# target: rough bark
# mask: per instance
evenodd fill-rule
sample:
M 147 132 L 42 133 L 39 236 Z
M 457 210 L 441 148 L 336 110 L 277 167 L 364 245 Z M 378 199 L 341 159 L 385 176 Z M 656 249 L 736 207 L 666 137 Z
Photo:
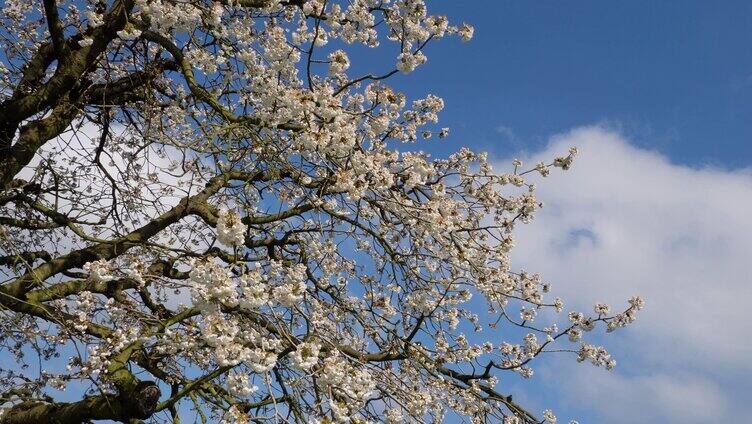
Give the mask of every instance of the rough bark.
M 87 397 L 78 402 L 64 403 L 27 402 L 19 404 L 7 411 L 0 419 L 0 424 L 37 424 L 41 423 L 60 424 L 79 424 L 90 420 L 105 419 L 127 422 L 133 419 L 147 419 L 154 413 L 161 393 L 159 388 L 152 382 L 139 382 L 132 391 L 118 395 L 108 394 Z

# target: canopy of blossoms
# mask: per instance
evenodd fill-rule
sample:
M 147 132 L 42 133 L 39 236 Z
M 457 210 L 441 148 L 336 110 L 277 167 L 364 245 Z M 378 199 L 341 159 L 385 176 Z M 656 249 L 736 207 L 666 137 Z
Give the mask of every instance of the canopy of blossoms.
M 530 178 L 571 167 L 577 149 L 527 169 L 518 162 L 496 173 L 485 155 L 465 148 L 437 160 L 410 147 L 451 137 L 437 122 L 444 103 L 436 94 L 414 99 L 389 85 L 391 75 L 416 73 L 426 62 L 425 46 L 448 36 L 471 41 L 473 26 L 431 13 L 423 0 L 153 0 L 6 0 L 0 12 L 0 307 L 0 423 L 78 422 L 105 419 L 127 422 L 190 422 L 401 423 L 446 421 L 524 423 L 557 421 L 552 411 L 527 411 L 503 390 L 509 372 L 532 378 L 535 359 L 556 352 L 611 369 L 616 363 L 604 348 L 584 341 L 583 334 L 601 326 L 610 332 L 633 322 L 644 301 L 635 296 L 617 313 L 603 303 L 586 312 L 569 311 L 539 274 L 515 269 L 509 258 L 515 226 L 528 223 L 541 205 Z M 371 48 L 391 53 L 390 61 L 374 60 Z

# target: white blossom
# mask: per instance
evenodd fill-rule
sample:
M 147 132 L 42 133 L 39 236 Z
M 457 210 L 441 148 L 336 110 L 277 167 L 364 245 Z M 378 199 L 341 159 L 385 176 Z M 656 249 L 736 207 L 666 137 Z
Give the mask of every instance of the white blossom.
M 228 391 L 235 396 L 244 397 L 244 398 L 250 396 L 258 390 L 257 386 L 251 384 L 250 375 L 244 372 L 231 372 L 227 377 L 227 381 Z
M 228 246 L 239 246 L 244 244 L 247 226 L 243 224 L 239 215 L 233 210 L 229 210 L 222 208 L 219 212 L 217 223 L 217 239 L 222 243 Z
M 350 66 L 350 61 L 345 51 L 341 50 L 336 50 L 329 55 L 330 66 L 329 67 L 329 73 L 333 75 L 340 74 L 347 70 Z
M 120 39 L 127 41 L 134 40 L 141 36 L 142 31 L 136 28 L 132 25 L 128 25 L 125 29 L 117 31 L 117 34 Z
M 112 268 L 108 262 L 104 259 L 100 259 L 92 262 L 88 262 L 83 265 L 83 269 L 87 272 L 90 280 L 94 282 L 107 282 L 112 280 L 115 278 L 112 274 Z
M 303 342 L 297 346 L 296 350 L 291 354 L 291 358 L 295 366 L 303 371 L 307 371 L 317 364 L 320 350 L 320 344 L 309 342 Z
M 425 55 L 421 52 L 414 53 L 407 52 L 400 54 L 397 58 L 397 62 L 396 66 L 398 70 L 405 74 L 408 74 L 413 71 L 419 66 L 426 63 L 427 59 Z
M 462 42 L 466 42 L 470 41 L 473 37 L 474 33 L 474 27 L 466 23 L 465 22 L 459 30 L 459 32 Z

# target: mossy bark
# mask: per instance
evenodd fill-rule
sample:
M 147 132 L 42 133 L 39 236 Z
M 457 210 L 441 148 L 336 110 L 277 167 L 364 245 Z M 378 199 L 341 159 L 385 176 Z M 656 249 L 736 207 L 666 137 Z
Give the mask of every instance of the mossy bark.
M 154 412 L 161 393 L 158 387 L 152 382 L 140 382 L 130 392 L 119 395 L 103 395 L 87 397 L 78 402 L 64 403 L 27 402 L 19 404 L 8 410 L 0 418 L 0 424 L 38 424 L 42 423 L 59 424 L 79 424 L 92 420 L 102 420 L 106 419 L 124 422 L 130 422 L 149 418 Z

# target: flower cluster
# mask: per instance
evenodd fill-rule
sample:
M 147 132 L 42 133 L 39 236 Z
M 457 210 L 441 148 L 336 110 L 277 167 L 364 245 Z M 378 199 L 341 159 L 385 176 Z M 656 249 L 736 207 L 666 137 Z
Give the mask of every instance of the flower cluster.
M 305 342 L 298 345 L 292 354 L 291 357 L 294 366 L 304 371 L 308 371 L 317 364 L 319 360 L 320 346 L 319 344 L 310 342 Z
M 113 280 L 112 269 L 109 263 L 105 259 L 100 259 L 100 260 L 89 262 L 83 265 L 83 269 L 87 272 L 90 280 L 94 282 L 107 282 Z
M 335 418 L 339 422 L 346 422 L 350 421 L 352 414 L 358 410 L 371 395 L 376 388 L 376 384 L 371 374 L 367 369 L 355 367 L 348 361 L 338 355 L 332 355 L 324 359 L 319 378 L 323 386 L 331 390 L 336 396 L 330 400 L 329 405 Z
M 230 393 L 238 397 L 247 398 L 258 390 L 258 387 L 251 384 L 251 376 L 245 372 L 233 372 L 227 375 L 227 386 Z
M 219 212 L 217 223 L 217 239 L 222 243 L 228 246 L 239 246 L 244 244 L 247 226 L 243 224 L 238 213 L 233 210 L 221 209 Z

